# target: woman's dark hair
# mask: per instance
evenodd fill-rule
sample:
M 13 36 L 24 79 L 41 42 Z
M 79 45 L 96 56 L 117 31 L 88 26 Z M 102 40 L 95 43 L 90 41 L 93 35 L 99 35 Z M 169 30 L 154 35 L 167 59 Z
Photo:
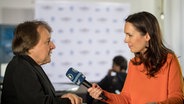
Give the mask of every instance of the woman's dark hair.
M 23 55 L 27 54 L 29 49 L 33 48 L 38 42 L 40 38 L 40 35 L 38 31 L 37 32 L 38 27 L 41 27 L 39 26 L 46 28 L 50 33 L 52 30 L 51 28 L 46 22 L 42 21 L 38 21 L 34 20 L 32 21 L 27 21 L 18 25 L 15 29 L 14 32 L 14 37 L 12 41 L 12 49 L 14 54 L 17 55 Z
M 127 68 L 127 59 L 120 55 L 116 56 L 113 58 L 113 64 L 115 64 L 119 66 L 120 66 L 120 70 L 126 70 Z
M 162 36 L 159 24 L 155 16 L 150 13 L 146 12 L 143 11 L 143 12 L 136 13 L 128 16 L 125 20 L 127 22 L 131 23 L 136 29 L 138 31 L 144 36 L 145 35 L 148 33 L 150 37 L 149 44 L 149 45 L 147 48 L 146 46 L 147 50 L 144 54 L 139 53 L 141 52 L 133 53 L 135 54 L 135 58 L 132 60 L 130 61 L 135 65 L 139 65 L 143 63 L 144 64 L 146 68 L 144 71 L 146 71 L 148 76 L 153 77 L 154 77 L 157 72 L 159 71 L 166 61 L 167 59 L 167 55 L 168 53 L 172 53 L 174 52 L 166 47 L 165 46 L 162 41 Z

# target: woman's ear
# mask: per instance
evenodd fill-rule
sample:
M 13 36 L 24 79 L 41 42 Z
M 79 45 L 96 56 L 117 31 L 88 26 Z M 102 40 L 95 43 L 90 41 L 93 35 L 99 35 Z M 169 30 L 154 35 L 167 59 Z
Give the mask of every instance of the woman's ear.
M 149 41 L 150 40 L 150 36 L 147 32 L 145 36 L 146 41 Z

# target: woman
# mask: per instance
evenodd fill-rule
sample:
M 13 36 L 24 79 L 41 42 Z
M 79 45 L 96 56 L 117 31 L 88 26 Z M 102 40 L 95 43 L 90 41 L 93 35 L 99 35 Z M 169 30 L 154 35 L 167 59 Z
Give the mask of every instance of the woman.
M 97 84 L 93 84 L 93 86 L 87 90 L 93 98 L 104 101 L 104 102 L 112 104 L 183 104 L 183 84 L 181 68 L 179 64 L 178 60 L 174 52 L 165 46 L 162 41 L 161 31 L 157 20 L 155 16 L 147 12 L 141 12 L 130 15 L 126 18 L 125 23 L 124 31 L 126 35 L 124 40 L 128 45 L 131 51 L 136 56 L 130 60 L 128 68 L 128 72 L 124 86 L 120 94 L 113 94 L 102 90 Z M 103 93 L 109 100 L 104 100 L 99 96 Z

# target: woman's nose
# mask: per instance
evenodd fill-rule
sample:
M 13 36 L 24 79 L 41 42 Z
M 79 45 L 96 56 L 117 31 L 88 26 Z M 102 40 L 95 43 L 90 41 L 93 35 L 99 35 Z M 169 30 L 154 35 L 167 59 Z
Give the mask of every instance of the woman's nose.
M 125 36 L 124 43 L 127 43 L 127 40 Z
M 128 43 L 128 38 L 129 37 L 125 36 L 124 41 L 126 43 Z

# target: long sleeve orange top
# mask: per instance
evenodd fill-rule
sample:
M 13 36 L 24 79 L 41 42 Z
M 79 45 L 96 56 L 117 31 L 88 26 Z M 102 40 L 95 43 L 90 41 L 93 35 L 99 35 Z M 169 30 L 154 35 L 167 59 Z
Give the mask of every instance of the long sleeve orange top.
M 110 104 L 145 104 L 149 102 L 155 102 L 158 104 L 183 104 L 184 93 L 183 90 L 183 81 L 181 68 L 179 64 L 179 62 L 176 56 L 172 54 L 168 54 L 166 63 L 163 66 L 156 76 L 157 77 L 149 77 L 143 72 L 144 68 L 145 68 L 143 64 L 136 66 L 138 65 L 133 65 L 133 64 L 130 60 L 129 65 L 128 72 L 124 86 L 120 94 L 115 94 L 104 91 L 105 96 L 109 97 L 108 98 L 107 103 Z

